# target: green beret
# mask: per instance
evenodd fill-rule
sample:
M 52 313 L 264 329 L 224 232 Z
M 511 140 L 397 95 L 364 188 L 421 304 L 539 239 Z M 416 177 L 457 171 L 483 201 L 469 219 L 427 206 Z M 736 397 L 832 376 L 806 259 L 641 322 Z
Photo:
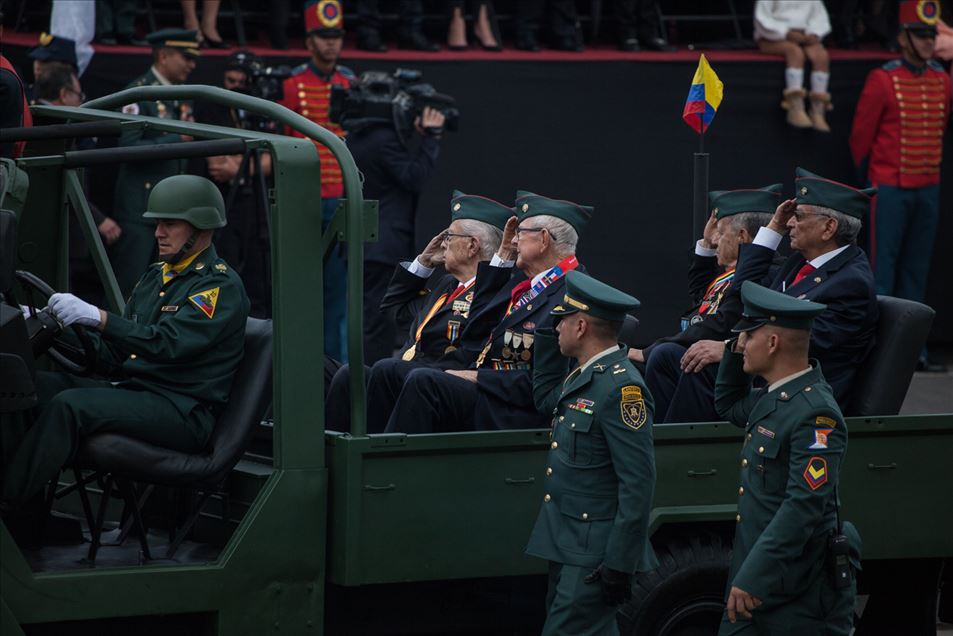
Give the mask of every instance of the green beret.
M 146 40 L 154 49 L 167 48 L 173 48 L 181 51 L 189 56 L 196 57 L 200 55 L 199 48 L 199 44 L 196 31 L 188 30 L 177 28 L 168 28 L 150 33 L 146 36 Z
M 748 280 L 741 285 L 741 296 L 744 307 L 742 318 L 731 330 L 737 333 L 754 330 L 767 324 L 796 329 L 807 330 L 811 329 L 814 318 L 826 309 L 826 305 L 793 297 L 764 287 Z
M 544 215 L 552 216 L 567 221 L 580 235 L 588 223 L 594 210 L 593 207 L 580 205 L 569 201 L 552 199 L 526 191 L 518 190 L 516 197 L 516 210 L 520 221 L 533 216 Z
M 566 289 L 562 304 L 556 306 L 550 313 L 554 316 L 563 316 L 582 311 L 594 317 L 610 321 L 623 321 L 628 312 L 641 306 L 639 300 L 589 276 L 576 270 L 571 270 L 565 275 Z
M 873 196 L 877 193 L 877 188 L 857 189 L 845 184 L 826 179 L 801 168 L 796 168 L 795 189 L 797 205 L 805 204 L 826 207 L 861 220 L 869 211 Z
M 781 193 L 784 185 L 778 183 L 759 189 L 747 189 L 720 191 L 713 191 L 709 193 L 710 208 L 718 219 L 742 213 L 754 212 L 761 213 L 774 213 L 782 200 Z
M 489 224 L 502 230 L 509 218 L 516 215 L 515 209 L 504 205 L 494 200 L 482 196 L 465 194 L 455 189 L 451 201 L 451 222 L 463 219 L 471 219 Z

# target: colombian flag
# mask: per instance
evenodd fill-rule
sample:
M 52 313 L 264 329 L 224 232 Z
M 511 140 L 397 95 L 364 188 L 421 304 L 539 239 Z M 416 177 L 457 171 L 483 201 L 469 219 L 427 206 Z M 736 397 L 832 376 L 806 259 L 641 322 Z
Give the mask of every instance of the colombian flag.
M 683 120 L 697 132 L 702 133 L 706 131 L 714 117 L 723 97 L 723 84 L 702 54 L 700 58 L 686 102 L 683 112 Z

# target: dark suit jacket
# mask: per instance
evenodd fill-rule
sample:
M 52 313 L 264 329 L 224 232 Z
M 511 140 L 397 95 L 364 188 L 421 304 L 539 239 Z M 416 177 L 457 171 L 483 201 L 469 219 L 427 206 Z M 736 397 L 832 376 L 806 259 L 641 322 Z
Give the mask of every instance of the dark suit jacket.
M 852 245 L 794 286 L 790 285 L 806 260 L 800 253 L 792 254 L 773 277 L 769 274 L 775 251 L 755 244 L 741 245 L 737 269 L 732 286 L 739 290 L 744 280 L 751 280 L 773 289 L 791 296 L 825 304 L 828 308 L 814 320 L 811 336 L 810 357 L 819 359 L 824 377 L 831 386 L 838 403 L 845 411 L 849 407 L 853 380 L 859 367 L 867 357 L 875 342 L 878 311 L 874 280 L 867 255 L 857 245 Z
M 414 136 L 419 145 L 411 151 L 404 147 L 392 126 L 376 125 L 353 132 L 347 138 L 347 144 L 357 166 L 364 176 L 364 199 L 379 201 L 379 223 L 378 242 L 366 243 L 364 261 L 394 265 L 414 252 L 414 233 L 416 209 L 419 195 L 434 169 L 439 153 L 439 142 L 431 137 Z

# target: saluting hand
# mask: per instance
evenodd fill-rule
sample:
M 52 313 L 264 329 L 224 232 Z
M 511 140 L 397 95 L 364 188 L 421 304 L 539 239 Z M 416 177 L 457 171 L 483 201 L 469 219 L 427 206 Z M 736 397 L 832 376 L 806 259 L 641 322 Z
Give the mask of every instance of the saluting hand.
M 735 586 L 732 586 L 729 595 L 726 606 L 728 618 L 731 623 L 736 623 L 738 613 L 744 618 L 751 618 L 750 612 L 762 604 L 760 599 Z
M 504 261 L 512 261 L 516 259 L 517 252 L 516 247 L 516 232 L 519 220 L 516 216 L 512 216 L 508 220 L 505 225 L 501 242 L 497 254 L 500 259 Z
M 712 212 L 703 230 L 702 246 L 708 249 L 712 249 L 714 245 L 717 225 L 718 221 L 715 212 Z
M 422 253 L 417 256 L 417 261 L 426 268 L 431 268 L 445 261 L 443 243 L 449 230 L 443 230 L 432 238 L 427 245 Z
M 767 227 L 772 230 L 780 234 L 787 233 L 787 223 L 795 214 L 797 207 L 797 202 L 795 198 L 784 201 L 778 206 L 772 218 Z

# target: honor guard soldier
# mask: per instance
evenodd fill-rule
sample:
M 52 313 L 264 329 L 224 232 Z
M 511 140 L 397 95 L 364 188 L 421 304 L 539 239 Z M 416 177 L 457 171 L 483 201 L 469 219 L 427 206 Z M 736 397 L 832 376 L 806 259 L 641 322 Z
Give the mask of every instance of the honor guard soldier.
M 167 177 L 183 173 L 186 169 L 186 159 L 164 159 L 158 160 L 124 163 L 120 165 L 116 183 L 113 217 L 122 229 L 122 235 L 112 247 L 110 255 L 119 286 L 124 296 L 128 297 L 140 274 L 153 259 L 155 223 L 141 215 L 154 185 Z M 172 85 L 184 84 L 195 67 L 195 60 L 200 55 L 196 32 L 169 28 L 149 34 L 146 38 L 153 48 L 153 65 L 146 73 L 131 83 L 127 88 L 143 86 Z M 126 104 L 122 109 L 123 113 L 164 119 L 192 121 L 192 102 L 182 100 L 157 100 Z M 126 127 L 118 140 L 121 147 L 139 146 L 145 147 L 191 140 L 185 136 L 145 127 Z
M 518 224 L 505 234 L 498 252 L 489 263 L 481 263 L 477 275 L 477 297 L 482 296 L 482 288 L 498 289 L 482 309 L 472 312 L 462 336 L 466 349 L 454 353 L 470 364 L 464 370 L 417 368 L 408 374 L 385 432 L 427 433 L 460 430 L 487 430 L 546 427 L 547 420 L 539 415 L 533 403 L 532 376 L 535 329 L 551 325 L 550 311 L 563 300 L 566 273 L 581 267 L 575 254 L 579 233 L 586 225 L 594 209 L 590 207 L 520 191 L 516 200 Z M 518 271 L 512 275 L 514 262 Z
M 28 57 L 33 60 L 33 79 L 35 84 L 47 70 L 57 65 L 69 67 L 73 72 L 78 74 L 78 67 L 75 41 L 68 38 L 41 33 L 38 45 L 29 50 Z
M 455 354 L 463 344 L 463 334 L 471 315 L 480 312 L 486 298 L 498 290 L 479 286 L 477 278 L 478 266 L 492 258 L 502 240 L 504 227 L 510 219 L 515 219 L 515 210 L 489 198 L 454 191 L 450 204 L 451 226 L 436 235 L 413 261 L 400 263 L 396 268 L 380 307 L 382 312 L 394 313 L 401 322 L 410 324 L 410 331 L 399 358 L 385 358 L 366 368 L 368 432 L 381 432 L 386 425 L 407 375 L 415 368 L 465 369 L 468 364 Z M 335 373 L 326 402 L 327 425 L 335 430 L 349 431 L 350 402 L 348 365 Z M 437 265 L 442 265 L 447 273 L 429 284 Z
M 655 401 L 657 423 L 710 421 L 718 419 L 713 402 L 713 392 L 717 368 L 724 342 L 741 314 L 741 302 L 737 290 L 732 286 L 740 245 L 750 243 L 760 228 L 768 222 L 781 200 L 782 184 L 774 184 L 765 188 L 710 192 L 709 199 L 712 212 L 701 239 L 696 242 L 694 257 L 689 273 L 689 291 L 694 303 L 692 310 L 682 318 L 682 330 L 673 336 L 660 339 L 643 350 L 630 349 L 629 358 L 646 364 L 646 379 Z
M 934 0 L 907 0 L 900 3 L 901 32 L 897 35 L 903 59 L 891 61 L 870 73 L 857 103 L 850 140 L 852 156 L 864 179 L 879 190 L 869 225 L 871 254 L 876 280 L 877 293 L 902 297 L 920 302 L 924 300 L 932 252 L 940 215 L 940 186 L 944 131 L 950 118 L 951 96 L 950 77 L 933 58 L 941 3 Z
M 79 325 L 86 328 L 95 343 L 98 356 L 96 367 L 102 378 L 85 378 L 63 373 L 37 373 L 37 386 L 40 400 L 36 420 L 19 445 L 6 469 L 1 499 L 9 505 L 27 503 L 72 458 L 83 437 L 103 432 L 120 433 L 158 446 L 193 453 L 205 448 L 216 419 L 228 400 L 234 374 L 242 357 L 249 302 L 239 277 L 217 255 L 211 243 L 213 231 L 226 223 L 223 198 L 214 184 L 200 176 L 180 175 L 161 180 L 152 190 L 144 216 L 156 223 L 155 236 L 161 261 L 145 269 L 121 315 L 110 313 L 65 292 L 52 295 L 48 307 L 64 326 Z
M 649 541 L 648 526 L 656 477 L 653 440 L 653 401 L 641 375 L 627 356 L 627 347 L 619 345 L 618 338 L 626 313 L 638 307 L 640 301 L 575 270 L 566 274 L 565 293 L 551 312 L 556 328 L 537 329 L 532 390 L 540 413 L 552 414 L 551 446 L 545 471 L 543 503 L 525 552 L 550 562 L 545 635 L 617 635 L 616 606 L 630 599 L 632 574 L 654 569 L 658 564 Z M 569 374 L 569 359 L 579 365 Z
M 851 523 L 841 523 L 837 486 L 847 444 L 847 430 L 844 418 L 817 360 L 808 360 L 811 324 L 826 309 L 823 304 L 797 299 L 746 280 L 740 289 L 745 312 L 734 330 L 739 338 L 728 341 L 719 369 L 715 392 L 716 406 L 723 418 L 746 430 L 741 452 L 738 510 L 726 610 L 719 634 L 850 634 L 852 626 L 856 586 L 853 571 L 860 566 L 860 537 Z M 751 390 L 751 375 L 763 377 L 768 386 Z
M 331 91 L 333 87 L 348 88 L 355 77 L 352 71 L 338 64 L 343 42 L 343 17 L 340 3 L 336 0 L 306 0 L 304 11 L 306 34 L 305 45 L 311 56 L 310 60 L 294 69 L 294 74 L 283 82 L 283 96 L 279 103 L 343 138 L 346 133 L 340 126 L 329 119 Z M 339 360 L 346 360 L 346 267 L 343 258 L 335 249 L 324 260 L 324 297 L 325 353 Z M 341 167 L 329 149 L 320 144 L 315 144 L 320 160 L 320 169 L 323 229 L 327 227 L 337 210 L 338 200 L 344 193 Z M 285 134 L 298 137 L 305 136 L 289 127 Z

